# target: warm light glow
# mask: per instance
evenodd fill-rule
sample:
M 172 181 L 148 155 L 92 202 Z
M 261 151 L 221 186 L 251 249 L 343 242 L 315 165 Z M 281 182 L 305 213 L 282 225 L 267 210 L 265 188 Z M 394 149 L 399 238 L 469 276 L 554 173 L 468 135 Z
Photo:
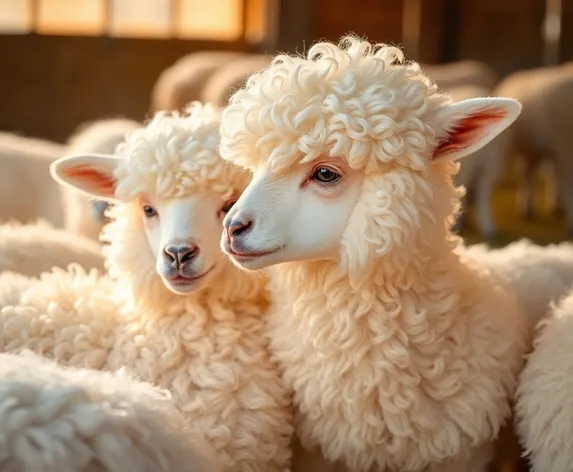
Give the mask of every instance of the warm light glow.
M 5 33 L 27 33 L 31 31 L 32 27 L 30 6 L 28 0 L 0 0 L 0 32 Z
M 32 31 L 42 34 L 81 35 L 105 35 L 125 37 L 149 37 L 162 38 L 177 37 L 187 39 L 194 39 L 232 41 L 244 39 L 256 43 L 262 41 L 268 33 L 267 28 L 269 2 L 279 0 L 0 0 L 0 33 L 27 33 Z
M 38 0 L 37 25 L 37 32 L 41 33 L 56 34 L 100 34 L 105 33 L 104 2 L 100 0 Z
M 207 39 L 230 40 L 240 39 L 242 35 L 242 0 L 180 0 L 180 9 L 176 16 L 177 33 L 178 37 Z
M 153 0 L 114 0 L 111 2 L 110 21 L 110 35 L 119 36 L 168 37 L 171 35 L 171 6 L 169 1 Z

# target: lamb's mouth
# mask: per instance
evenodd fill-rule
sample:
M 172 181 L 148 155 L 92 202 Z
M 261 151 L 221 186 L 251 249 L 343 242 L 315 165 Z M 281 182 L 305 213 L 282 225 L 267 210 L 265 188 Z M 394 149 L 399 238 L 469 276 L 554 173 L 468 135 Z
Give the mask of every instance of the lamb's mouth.
M 195 275 L 190 277 L 179 274 L 171 278 L 165 279 L 172 285 L 179 286 L 191 284 L 192 283 L 207 276 L 213 269 L 214 265 L 206 271 L 198 275 Z
M 270 250 L 263 251 L 241 252 L 235 252 L 229 247 L 226 248 L 229 256 L 230 256 L 238 262 L 248 262 L 258 258 L 270 255 L 275 254 L 283 250 L 285 246 L 281 246 Z

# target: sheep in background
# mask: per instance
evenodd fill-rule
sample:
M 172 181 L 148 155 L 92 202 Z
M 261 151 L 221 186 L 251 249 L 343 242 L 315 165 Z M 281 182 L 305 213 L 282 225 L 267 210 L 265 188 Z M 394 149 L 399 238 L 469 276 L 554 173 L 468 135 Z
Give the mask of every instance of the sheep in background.
M 9 223 L 0 225 L 0 272 L 8 271 L 15 272 L 30 277 L 38 277 L 43 272 L 51 270 L 55 267 L 66 268 L 72 263 L 78 264 L 86 270 L 95 269 L 101 272 L 105 270 L 103 257 L 100 244 L 92 239 L 73 234 L 63 229 L 55 228 L 48 224 L 40 221 L 34 224 Z
M 121 118 L 110 118 L 84 123 L 77 128 L 75 132 L 69 139 L 65 155 L 90 154 L 113 154 L 117 146 L 124 141 L 126 134 L 141 127 L 140 123 L 129 119 Z M 75 234 L 97 240 L 106 221 L 105 212 L 108 206 L 106 202 L 88 197 L 66 187 L 60 187 L 61 196 L 64 210 L 64 224 L 65 228 Z
M 522 106 L 513 99 L 481 98 L 454 103 L 413 63 L 406 64 L 400 49 L 351 37 L 338 44 L 316 43 L 304 57 L 278 56 L 266 70 L 252 76 L 247 87 L 235 93 L 222 115 L 220 152 L 223 158 L 253 173 L 252 180 L 225 218 L 221 246 L 235 264 L 248 271 L 268 270 L 275 303 L 268 316 L 272 350 L 284 370 L 283 380 L 294 392 L 297 435 L 308 457 L 293 461 L 293 470 L 310 456 L 321 456 L 333 469 L 340 464 L 350 470 L 486 472 L 500 429 L 510 417 L 512 398 L 530 336 L 511 285 L 477 259 L 455 253 L 460 239 L 450 231 L 461 197 L 452 182 L 458 168 L 456 160 L 472 154 L 505 130 L 519 114 Z
M 421 66 L 425 74 L 435 81 L 439 88 L 447 90 L 464 85 L 472 85 L 484 88 L 489 91 L 493 90 L 496 85 L 499 81 L 499 76 L 492 67 L 480 61 L 472 60 L 463 60 L 450 63 L 442 64 L 426 64 Z
M 518 201 L 519 210 L 523 217 L 528 219 L 533 217 L 533 205 L 532 196 L 535 171 L 545 159 L 549 161 L 555 172 L 556 183 L 553 187 L 553 196 L 550 200 L 553 212 L 557 211 L 559 201 L 563 204 L 568 222 L 568 235 L 573 237 L 573 67 L 569 64 L 515 72 L 506 77 L 495 89 L 495 95 L 513 97 L 523 102 L 523 112 L 507 132 L 511 143 L 510 152 L 517 154 L 522 172 Z
M 232 51 L 202 51 L 192 53 L 182 57 L 169 67 L 163 70 L 156 81 L 152 90 L 150 111 L 154 113 L 161 110 L 180 110 L 189 102 L 201 99 L 203 89 L 213 74 L 222 67 L 244 57 L 248 57 L 252 54 Z
M 41 217 L 56 227 L 62 227 L 64 221 L 59 186 L 51 177 L 49 168 L 52 162 L 65 154 L 65 146 L 47 140 L 32 138 L 4 132 L 0 132 L 0 222 L 12 220 L 24 223 L 34 222 Z
M 220 106 L 226 106 L 229 98 L 235 91 L 245 85 L 248 78 L 254 73 L 268 66 L 272 57 L 260 55 L 253 55 L 232 62 L 218 69 L 211 77 L 205 86 L 202 93 L 201 98 L 202 102 L 211 103 Z
M 17 354 L 0 354 L 0 470 L 19 472 L 218 472 L 220 468 L 207 444 L 187 431 L 183 417 L 176 409 L 169 393 L 152 385 L 138 381 L 125 369 L 113 373 L 84 369 L 67 368 L 27 351 Z
M 462 211 L 458 214 L 456 223 L 458 230 L 466 225 L 468 203 L 472 201 L 475 205 L 478 229 L 483 238 L 487 241 L 493 241 L 498 236 L 498 229 L 492 212 L 493 208 L 493 197 L 494 191 L 504 172 L 509 143 L 509 133 L 502 133 L 480 149 L 460 161 L 460 169 L 455 178 L 456 185 L 463 185 L 467 192 L 462 201 Z M 455 102 L 473 98 L 489 96 L 490 92 L 487 88 L 475 85 L 466 85 L 452 88 L 447 91 Z

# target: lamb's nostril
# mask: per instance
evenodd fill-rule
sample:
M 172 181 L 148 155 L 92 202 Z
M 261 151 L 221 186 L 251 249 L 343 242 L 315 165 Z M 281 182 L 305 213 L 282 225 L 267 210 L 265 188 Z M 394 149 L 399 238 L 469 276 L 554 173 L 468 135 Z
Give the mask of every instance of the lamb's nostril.
M 164 252 L 165 256 L 170 264 L 177 264 L 177 266 L 190 261 L 199 254 L 199 250 L 198 246 L 185 244 L 186 245 L 179 245 L 171 244 L 164 247 Z
M 236 237 L 247 232 L 251 228 L 253 224 L 251 220 L 244 221 L 240 221 L 236 220 L 230 222 L 229 226 L 227 227 L 227 231 L 229 238 Z

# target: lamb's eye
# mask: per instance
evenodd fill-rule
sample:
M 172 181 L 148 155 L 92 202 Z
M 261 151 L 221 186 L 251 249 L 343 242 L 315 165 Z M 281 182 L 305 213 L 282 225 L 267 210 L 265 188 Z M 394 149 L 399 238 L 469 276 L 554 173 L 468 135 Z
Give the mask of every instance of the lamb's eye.
M 227 202 L 221 207 L 221 211 L 224 213 L 228 213 L 236 202 L 236 200 L 231 200 Z
M 313 180 L 323 183 L 333 183 L 337 181 L 341 178 L 341 175 L 334 171 L 326 167 L 321 167 L 316 170 L 312 176 Z
M 144 205 L 143 208 L 144 213 L 147 218 L 151 218 L 155 216 L 157 216 L 157 214 L 156 210 L 152 207 L 148 205 Z

